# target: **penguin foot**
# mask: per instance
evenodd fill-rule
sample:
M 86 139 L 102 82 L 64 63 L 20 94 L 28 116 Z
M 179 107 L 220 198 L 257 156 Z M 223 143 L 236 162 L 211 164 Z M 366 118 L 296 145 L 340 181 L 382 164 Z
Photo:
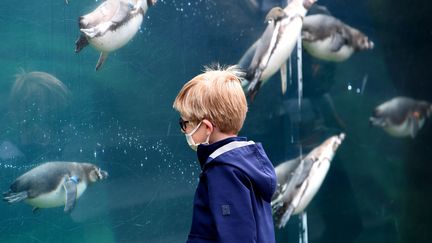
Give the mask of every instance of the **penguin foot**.
M 40 208 L 36 207 L 33 207 L 32 212 L 34 215 L 38 215 L 40 212 Z
M 113 24 L 111 21 L 109 21 L 98 25 L 92 28 L 88 28 L 86 29 L 84 28 L 79 30 L 83 33 L 89 38 L 94 38 L 94 37 L 103 35 L 106 31 L 107 32 L 110 27 L 113 26 L 114 22 Z
M 79 28 L 82 29 L 86 29 L 88 27 L 89 23 L 89 22 L 86 18 L 85 16 L 80 16 L 79 19 L 78 24 L 79 22 Z
M 140 1 L 138 1 L 138 3 L 134 5 L 135 4 L 129 3 L 129 7 L 131 10 L 130 14 L 133 15 L 137 14 L 140 11 L 141 5 L 142 0 Z
M 94 38 L 97 34 L 98 36 L 98 33 L 96 29 L 96 27 L 92 28 L 86 29 L 80 29 L 80 30 L 83 34 L 89 38 Z
M 285 227 L 285 226 L 289 220 L 294 210 L 294 207 L 291 205 L 290 205 L 283 214 L 278 224 L 278 228 L 280 229 L 284 227 Z

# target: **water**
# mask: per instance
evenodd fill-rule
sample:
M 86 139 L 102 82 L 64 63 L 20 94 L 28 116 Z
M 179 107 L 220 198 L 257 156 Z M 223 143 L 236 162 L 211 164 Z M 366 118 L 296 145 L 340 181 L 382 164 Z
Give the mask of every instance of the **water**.
M 29 206 L 22 203 L 14 205 L 0 203 L 0 242 L 185 242 L 191 221 L 193 195 L 200 171 L 194 154 L 188 147 L 177 125 L 178 116 L 172 108 L 173 99 L 184 83 L 203 70 L 202 66 L 212 63 L 235 64 L 264 29 L 263 19 L 268 9 L 280 1 L 256 1 L 261 4 L 257 10 L 249 0 L 195 0 L 161 0 L 149 10 L 139 33 L 124 47 L 110 54 L 100 72 L 93 71 L 100 53 L 89 47 L 78 54 L 74 54 L 74 42 L 79 35 L 77 17 L 95 8 L 101 1 L 70 0 L 68 6 L 61 0 L 20 2 L 5 0 L 0 2 L 0 66 L 1 125 L 0 130 L 0 189 L 5 192 L 15 178 L 41 162 L 57 160 L 91 162 L 110 172 L 109 180 L 91 186 L 79 200 L 72 214 L 64 214 L 62 208 L 44 209 L 34 215 Z M 373 109 L 382 102 L 399 95 L 431 101 L 430 43 L 432 35 L 429 29 L 431 7 L 427 1 L 417 2 L 412 6 L 402 1 L 323 1 L 319 3 L 327 6 L 334 15 L 367 34 L 375 43 L 375 49 L 354 54 L 348 61 L 336 64 L 317 60 L 303 52 L 303 98 L 299 109 L 295 74 L 286 96 L 280 95 L 280 81 L 278 73 L 262 88 L 249 108 L 248 116 L 241 134 L 262 143 L 275 165 L 309 151 L 326 137 L 344 131 L 348 136 L 334 159 L 324 184 L 308 208 L 309 242 L 429 242 L 432 236 L 429 230 L 432 224 L 430 183 L 432 126 L 428 121 L 415 139 L 391 137 L 379 128 L 369 126 L 368 119 Z M 53 85 L 29 85 L 27 91 L 13 92 L 15 74 L 36 71 L 49 73 L 62 82 L 66 88 Z M 298 242 L 297 218 L 293 217 L 285 228 L 276 232 L 277 242 Z

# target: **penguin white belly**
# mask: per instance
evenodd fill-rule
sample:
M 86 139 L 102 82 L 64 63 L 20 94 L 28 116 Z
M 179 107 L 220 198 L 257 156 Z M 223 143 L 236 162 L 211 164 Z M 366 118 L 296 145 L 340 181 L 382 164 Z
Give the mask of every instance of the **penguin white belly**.
M 31 205 L 35 207 L 42 208 L 49 208 L 61 206 L 65 205 L 66 199 L 66 193 L 62 182 L 54 191 L 48 193 L 42 194 L 34 198 L 28 199 L 26 199 L 26 202 Z M 77 198 L 75 199 L 78 199 L 86 189 L 87 185 L 85 183 L 81 182 L 77 184 Z
M 285 27 L 284 31 L 282 35 L 267 64 L 267 65 L 262 74 L 261 79 L 263 81 L 263 85 L 272 75 L 274 75 L 287 60 L 291 54 L 295 45 L 300 34 L 303 22 L 301 18 L 295 17 L 290 23 L 288 19 L 282 21 L 281 25 Z
M 417 122 L 417 121 L 411 121 L 411 119 L 406 119 L 402 124 L 398 125 L 391 125 L 384 127 L 385 131 L 386 131 L 391 135 L 395 136 L 396 137 L 402 137 L 411 136 L 412 126 L 415 126 L 411 123 L 413 122 Z M 418 122 L 418 129 L 419 131 L 421 129 L 425 122 L 425 119 L 420 119 Z
M 303 44 L 305 48 L 308 52 L 309 54 L 317 58 L 329 61 L 340 62 L 347 60 L 352 54 L 353 54 L 354 50 L 352 47 L 345 45 L 342 46 L 337 52 L 333 52 L 331 49 L 332 44 L 331 43 L 332 41 L 330 37 L 325 39 L 312 42 L 303 41 Z
M 330 166 L 330 161 L 326 159 L 322 160 L 322 161 L 314 163 L 309 177 L 307 187 L 303 195 L 297 195 L 297 197 L 301 197 L 297 207 L 296 208 L 293 213 L 293 214 L 297 214 L 303 211 L 307 206 L 315 195 L 319 189 L 325 178 Z M 299 199 L 295 199 L 296 201 Z
M 122 25 L 113 31 L 110 30 L 101 36 L 89 39 L 89 43 L 96 49 L 101 52 L 111 52 L 122 47 L 130 41 L 138 31 L 140 27 L 143 20 L 143 14 L 138 14 L 127 22 Z

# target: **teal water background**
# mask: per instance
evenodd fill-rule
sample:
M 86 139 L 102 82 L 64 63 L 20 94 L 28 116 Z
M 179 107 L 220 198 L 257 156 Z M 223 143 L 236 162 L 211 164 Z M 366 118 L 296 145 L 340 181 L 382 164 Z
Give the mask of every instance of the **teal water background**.
M 16 177 L 40 163 L 53 160 L 93 162 L 109 172 L 110 178 L 87 189 L 71 214 L 64 214 L 62 208 L 46 209 L 34 214 L 29 206 L 23 203 L 14 205 L 0 204 L 0 242 L 101 242 L 106 243 L 161 242 L 185 242 L 191 222 L 193 195 L 200 171 L 194 154 L 189 148 L 177 125 L 178 116 L 172 108 L 173 100 L 183 84 L 203 70 L 203 66 L 216 62 L 223 64 L 235 64 L 246 50 L 260 35 L 265 27 L 263 20 L 268 9 L 279 1 L 258 1 L 259 8 L 251 8 L 248 0 L 160 1 L 148 11 L 140 32 L 124 47 L 112 53 L 100 71 L 94 71 L 99 54 L 89 46 L 78 54 L 74 54 L 74 42 L 79 34 L 78 17 L 94 9 L 101 1 L 70 0 L 68 6 L 62 0 L 34 1 L 18 1 L 4 0 L 0 2 L 0 163 L 0 189 L 5 192 Z M 305 153 L 329 136 L 344 131 L 348 137 L 340 148 L 321 189 L 308 208 L 310 242 L 431 242 L 432 219 L 430 179 L 432 148 L 432 125 L 428 121 L 415 139 L 398 139 L 389 136 L 380 129 L 368 126 L 368 118 L 375 106 L 395 96 L 401 95 L 432 101 L 430 42 L 432 38 L 430 10 L 431 3 L 422 0 L 412 4 L 401 1 L 323 1 L 319 4 L 326 5 L 335 16 L 363 31 L 375 42 L 375 50 L 358 53 L 344 63 L 335 64 L 318 61 L 303 53 L 304 95 L 301 113 L 297 107 L 297 88 L 294 80 L 286 96 L 281 96 L 279 75 L 275 75 L 261 90 L 249 108 L 248 116 L 241 135 L 262 143 L 274 165 L 298 156 L 300 143 Z M 27 95 L 11 98 L 15 75 L 23 72 L 40 71 L 50 73 L 62 81 L 69 91 L 68 100 L 60 100 L 53 89 L 47 94 L 36 88 Z M 297 221 L 294 216 L 285 229 L 276 231 L 277 242 L 297 242 Z M 355 92 L 366 78 L 367 84 L 362 93 Z

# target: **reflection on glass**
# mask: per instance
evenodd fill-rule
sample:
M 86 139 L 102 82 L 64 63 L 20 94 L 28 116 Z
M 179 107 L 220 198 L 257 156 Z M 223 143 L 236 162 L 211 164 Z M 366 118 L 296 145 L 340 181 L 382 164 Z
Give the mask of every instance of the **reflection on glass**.
M 62 114 L 69 104 L 70 92 L 66 86 L 58 79 L 49 73 L 35 71 L 27 73 L 23 72 L 16 75 L 16 79 L 10 93 L 9 108 L 11 124 L 14 129 L 18 143 L 22 146 L 46 146 L 54 141 L 56 137 L 56 131 L 60 126 L 62 122 Z

